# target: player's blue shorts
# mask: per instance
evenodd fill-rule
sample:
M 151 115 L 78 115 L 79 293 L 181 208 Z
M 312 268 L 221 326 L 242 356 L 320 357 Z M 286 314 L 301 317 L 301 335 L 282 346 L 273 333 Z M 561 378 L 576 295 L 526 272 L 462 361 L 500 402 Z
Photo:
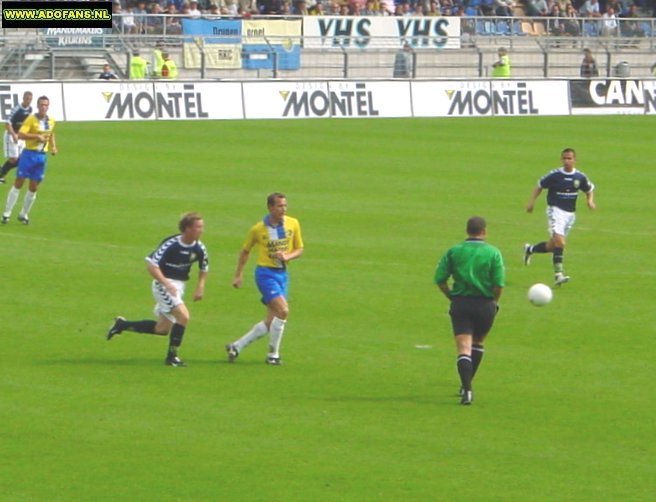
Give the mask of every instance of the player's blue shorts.
M 262 303 L 267 304 L 273 299 L 280 296 L 287 298 L 288 290 L 288 277 L 286 269 L 278 269 L 258 266 L 255 270 L 255 280 L 258 288 L 262 295 Z
M 44 152 L 40 152 L 33 150 L 24 149 L 19 158 L 17 169 L 17 177 L 29 179 L 40 183 L 44 178 L 47 159 L 47 154 Z

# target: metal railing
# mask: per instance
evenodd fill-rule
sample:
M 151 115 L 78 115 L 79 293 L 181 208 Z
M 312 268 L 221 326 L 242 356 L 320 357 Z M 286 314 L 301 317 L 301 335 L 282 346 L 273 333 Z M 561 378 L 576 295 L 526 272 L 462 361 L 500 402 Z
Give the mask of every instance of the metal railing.
M 206 57 L 213 44 L 198 43 L 198 39 L 166 31 L 167 22 L 163 22 L 161 31 L 145 29 L 143 33 L 125 32 L 121 27 L 120 16 L 116 16 L 117 23 L 116 32 L 98 34 L 89 46 L 71 48 L 51 43 L 43 30 L 24 30 L 19 33 L 6 29 L 0 30 L 0 74 L 3 80 L 37 78 L 60 79 L 94 78 L 99 69 L 87 61 L 109 62 L 118 75 L 127 79 L 130 55 L 136 48 L 147 54 L 158 44 L 163 44 L 178 62 L 182 79 L 332 78 L 336 79 L 389 78 L 393 76 L 394 56 L 404 41 L 413 37 L 379 37 L 376 48 L 361 49 L 349 44 L 323 47 L 310 37 L 300 37 L 300 67 L 293 70 L 284 69 L 278 62 L 279 54 L 272 45 L 276 43 L 275 37 L 267 39 L 271 67 L 256 70 L 212 66 L 211 58 Z M 506 46 L 510 51 L 513 78 L 570 78 L 578 76 L 582 49 L 591 48 L 597 58 L 601 76 L 617 76 L 618 65 L 628 66 L 634 76 L 649 77 L 656 58 L 655 19 L 641 18 L 630 21 L 642 30 L 629 34 L 621 19 L 615 32 L 601 29 L 602 19 L 576 18 L 577 31 L 570 27 L 570 34 L 563 24 L 569 18 L 481 17 L 460 18 L 460 36 L 456 37 L 459 48 L 441 50 L 418 45 L 412 50 L 410 78 L 486 78 L 499 46 Z M 200 67 L 185 67 L 184 43 L 192 44 L 199 53 Z

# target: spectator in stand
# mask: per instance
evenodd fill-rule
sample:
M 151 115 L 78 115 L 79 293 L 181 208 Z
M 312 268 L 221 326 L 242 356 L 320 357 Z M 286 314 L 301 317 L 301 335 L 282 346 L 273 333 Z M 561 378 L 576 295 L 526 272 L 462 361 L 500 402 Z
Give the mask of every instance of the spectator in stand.
M 220 0 L 220 4 L 219 7 L 222 14 L 228 16 L 235 17 L 239 15 L 239 4 L 237 0 Z
M 410 16 L 411 14 L 409 11 L 409 4 L 407 3 L 397 3 L 395 7 L 395 13 L 394 15 L 398 17 Z
M 146 34 L 147 22 L 147 16 L 146 5 L 145 1 L 139 1 L 136 8 L 134 10 L 134 18 L 136 26 L 136 32 L 139 34 Z
M 580 77 L 588 79 L 600 76 L 597 66 L 596 61 L 593 56 L 590 49 L 587 48 L 583 50 L 584 56 L 580 68 Z
M 526 4 L 527 14 L 532 17 L 547 16 L 549 13 L 549 9 L 546 0 L 527 0 Z
M 198 7 L 198 2 L 194 0 L 189 1 L 189 7 L 187 13 L 186 12 L 187 17 L 194 19 L 202 18 L 202 14 Z
M 394 8 L 394 0 L 379 0 L 380 9 L 381 15 L 385 16 L 389 16 L 393 14 Z
M 495 0 L 481 0 L 480 7 L 481 12 L 485 16 L 493 16 L 495 15 L 494 11 L 495 7 Z
M 257 4 L 257 0 L 238 0 L 237 5 L 238 3 L 238 14 L 247 17 L 254 15 L 259 13 L 258 5 Z M 313 4 L 308 3 L 309 6 Z
M 555 36 L 562 36 L 566 34 L 565 21 L 560 18 L 564 17 L 564 12 L 561 12 L 560 7 L 557 3 L 552 3 L 551 10 L 549 16 L 553 19 L 550 19 L 548 23 L 549 33 Z
M 423 15 L 427 16 L 436 17 L 441 17 L 442 15 L 441 5 L 439 1 L 432 0 L 429 4 L 428 7 L 428 11 Z
M 341 8 L 340 4 L 335 0 L 331 0 L 327 5 L 325 9 L 327 15 L 339 15 Z
M 149 34 L 163 34 L 164 19 L 163 15 L 164 11 L 162 7 L 159 3 L 154 2 L 149 5 L 149 15 L 146 19 L 146 32 Z
M 606 4 L 606 8 L 611 7 L 614 9 L 616 16 L 621 17 L 628 13 L 630 7 L 626 7 L 624 2 L 621 0 L 609 0 Z
M 311 15 L 307 7 L 306 1 L 304 0 L 295 0 L 295 1 L 292 8 L 292 13 L 296 15 L 305 16 Z
M 365 7 L 363 11 L 362 10 L 362 15 L 371 17 L 372 16 L 377 16 L 378 14 L 378 9 L 376 8 L 376 4 L 374 0 L 368 0 L 365 5 Z
M 286 15 L 284 16 L 292 15 L 292 8 L 291 1 L 289 0 L 284 0 L 281 5 L 281 9 L 279 13 L 281 15 Z
M 439 5 L 437 6 L 439 10 L 437 11 L 443 16 L 451 16 L 453 13 L 454 8 L 454 4 L 452 0 L 440 0 Z
M 414 3 L 410 2 L 410 10 L 415 14 L 413 15 L 422 16 L 426 15 L 429 11 L 430 7 L 430 0 L 416 0 Z
M 565 12 L 565 16 L 567 19 L 565 22 L 565 29 L 566 33 L 572 36 L 579 36 L 581 31 L 580 25 L 578 19 L 578 12 L 571 3 L 568 3 Z
M 626 13 L 621 16 L 620 23 L 620 29 L 623 36 L 630 37 L 645 37 L 645 32 L 640 23 L 635 19 L 641 17 L 636 4 L 632 4 L 629 8 Z
M 556 0 L 552 3 L 556 3 L 558 5 L 561 12 L 565 12 L 567 8 L 567 6 L 571 4 L 572 3 L 568 0 Z
M 175 3 L 169 3 L 166 10 L 167 15 L 165 19 L 165 34 L 179 34 L 182 32 L 182 28 L 181 23 Z
M 513 10 L 516 5 L 514 0 L 495 0 L 494 4 L 495 10 L 495 15 L 503 17 L 512 17 L 514 14 Z
M 362 7 L 358 4 L 356 3 L 352 3 L 354 4 L 349 5 L 349 11 L 351 16 L 361 16 L 363 15 L 362 11 Z
M 122 18 L 121 16 L 123 12 L 120 3 L 116 2 L 112 2 L 112 29 L 113 33 L 121 33 L 122 29 Z
M 134 14 L 134 10 L 132 7 L 128 7 L 122 15 L 122 32 L 125 34 L 137 34 L 137 27 Z
M 221 12 L 219 7 L 216 3 L 211 3 L 207 12 L 203 13 L 203 18 L 208 19 L 219 19 L 221 16 Z
M 582 17 L 601 17 L 600 7 L 598 0 L 585 0 L 585 1 L 579 10 L 579 15 Z
M 608 7 L 606 11 L 602 16 L 601 35 L 605 37 L 614 37 L 618 36 L 619 32 L 619 21 L 614 11 L 613 7 Z
M 267 14 L 272 15 L 279 14 L 282 10 L 283 0 L 260 0 L 260 14 Z
M 347 0 L 347 2 L 346 2 L 349 6 L 351 10 L 351 12 L 357 12 L 361 13 L 364 9 L 366 5 L 366 0 Z
M 310 15 L 317 16 L 324 16 L 328 15 L 326 12 L 323 2 L 319 1 L 315 4 L 315 6 L 310 9 Z

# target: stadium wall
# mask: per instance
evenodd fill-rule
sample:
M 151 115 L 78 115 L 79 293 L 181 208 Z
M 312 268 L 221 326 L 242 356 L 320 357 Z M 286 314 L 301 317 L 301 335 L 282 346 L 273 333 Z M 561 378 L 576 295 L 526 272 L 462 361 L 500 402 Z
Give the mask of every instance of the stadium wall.
M 47 95 L 51 100 L 50 115 L 60 121 L 185 120 L 294 119 L 315 118 L 461 117 L 466 116 L 522 116 L 602 114 L 656 114 L 656 80 L 623 79 L 561 80 L 445 80 L 280 81 L 230 82 L 187 81 L 175 82 L 0 82 L 0 112 L 4 121 L 14 105 L 20 102 L 23 92 L 29 90 L 36 96 Z

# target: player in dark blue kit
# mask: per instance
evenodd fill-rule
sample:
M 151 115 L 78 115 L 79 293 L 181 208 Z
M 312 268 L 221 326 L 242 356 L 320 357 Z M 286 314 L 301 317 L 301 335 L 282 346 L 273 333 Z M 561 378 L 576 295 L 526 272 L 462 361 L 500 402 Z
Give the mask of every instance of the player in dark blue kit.
M 17 166 L 19 157 L 26 142 L 18 137 L 18 132 L 26 118 L 32 114 L 33 110 L 31 104 L 33 97 L 32 91 L 25 91 L 22 102 L 14 107 L 11 111 L 5 124 L 4 143 L 4 152 L 6 161 L 0 169 L 0 183 L 5 183 L 5 178 L 9 171 Z
M 178 367 L 186 365 L 178 356 L 178 350 L 181 344 L 190 315 L 183 298 L 186 283 L 189 279 L 190 271 L 194 263 L 198 263 L 199 271 L 198 282 L 193 298 L 195 302 L 202 299 L 208 270 L 208 254 L 204 245 L 199 239 L 204 229 L 204 223 L 201 214 L 191 212 L 182 216 L 178 226 L 181 233 L 166 238 L 146 259 L 148 272 L 153 277 L 152 293 L 156 301 L 155 310 L 158 320 L 149 320 L 129 321 L 119 315 L 106 334 L 107 341 L 124 331 L 169 336 L 169 346 L 165 364 Z
M 554 285 L 558 286 L 569 281 L 570 277 L 564 274 L 563 265 L 563 255 L 566 242 L 566 237 L 573 226 L 576 218 L 575 214 L 578 191 L 585 192 L 587 205 L 591 209 L 595 209 L 594 194 L 594 185 L 585 174 L 575 169 L 576 157 L 575 149 L 567 148 L 561 152 L 562 167 L 551 171 L 540 179 L 537 186 L 533 191 L 526 208 L 527 212 L 532 213 L 536 201 L 543 189 L 547 189 L 547 216 L 550 239 L 534 245 L 524 244 L 524 264 L 529 265 L 532 254 L 537 253 L 553 253 L 553 264 L 555 275 Z

